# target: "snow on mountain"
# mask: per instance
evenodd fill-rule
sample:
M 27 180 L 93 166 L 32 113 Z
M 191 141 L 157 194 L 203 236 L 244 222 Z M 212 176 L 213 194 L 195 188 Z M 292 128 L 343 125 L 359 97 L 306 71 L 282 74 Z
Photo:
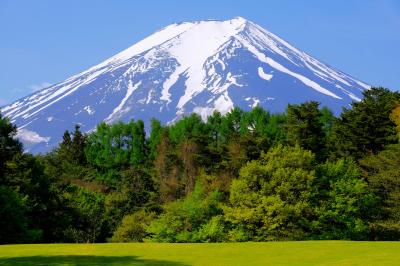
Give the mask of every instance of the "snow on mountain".
M 83 131 L 90 132 L 100 122 L 128 121 L 132 119 L 142 119 L 147 122 L 154 117 L 165 123 L 172 123 L 183 116 L 196 111 L 204 119 L 215 110 L 225 113 L 237 106 L 246 110 L 259 105 L 273 112 L 284 110 L 288 103 L 299 103 L 309 100 L 315 100 L 339 113 L 343 106 L 347 106 L 353 101 L 360 101 L 363 90 L 370 89 L 368 85 L 340 71 L 325 64 L 297 49 L 277 36 L 254 23 L 243 18 L 239 17 L 226 21 L 213 20 L 173 24 L 153 34 L 118 54 L 97 65 L 62 82 L 41 90 L 2 108 L 1 112 L 19 126 L 18 135 L 28 151 L 36 153 L 48 151 L 58 143 L 66 129 L 72 129 L 75 124 L 80 124 Z

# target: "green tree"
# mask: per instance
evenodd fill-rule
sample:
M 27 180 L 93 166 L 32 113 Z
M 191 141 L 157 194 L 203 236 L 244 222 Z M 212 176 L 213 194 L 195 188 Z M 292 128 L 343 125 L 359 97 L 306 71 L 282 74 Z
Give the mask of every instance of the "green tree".
M 108 186 L 115 188 L 121 179 L 120 170 L 125 170 L 132 166 L 139 168 L 144 166 L 147 160 L 147 152 L 148 150 L 146 141 L 143 121 L 134 122 L 133 120 L 126 124 L 120 122 L 110 125 L 104 123 L 100 123 L 95 131 L 88 135 L 86 143 L 85 153 L 88 163 L 97 170 L 99 180 L 100 180 Z
M 220 112 L 216 111 L 214 111 L 212 115 L 207 118 L 207 125 L 209 129 L 210 138 L 212 142 L 217 147 L 221 145 L 224 141 L 223 136 L 221 130 L 221 125 L 223 118 Z
M 80 130 L 80 125 L 75 125 L 75 131 L 71 134 L 67 129 L 63 135 L 62 141 L 56 151 L 61 160 L 70 164 L 79 165 L 85 165 L 86 161 L 85 150 L 86 142 L 86 138 L 84 134 Z
M 208 128 L 205 123 L 201 120 L 200 116 L 194 113 L 189 116 L 183 118 L 170 127 L 169 128 L 169 136 L 171 140 L 174 144 L 179 144 L 182 140 L 187 139 L 195 139 L 198 143 L 203 142 L 207 139 L 208 133 Z
M 380 204 L 376 207 L 377 213 L 374 221 L 371 226 L 372 233 L 372 237 L 377 240 L 400 240 L 400 144 L 390 145 L 384 150 L 375 155 L 368 156 L 360 160 L 360 164 L 364 171 L 365 176 L 368 182 L 369 186 L 379 198 Z
M 57 230 L 61 223 L 54 214 L 59 210 L 58 201 L 59 197 L 53 186 L 50 178 L 44 173 L 44 169 L 38 157 L 23 153 L 21 143 L 15 138 L 17 130 L 15 125 L 12 124 L 0 115 L 0 186 L 2 190 L 2 197 L 0 205 L 0 209 L 4 212 L 1 216 L 4 223 L 2 227 L 3 235 L 8 235 L 7 243 L 20 243 L 37 242 L 44 241 L 48 242 L 57 240 L 58 234 Z M 55 227 L 48 227 L 49 223 Z M 15 230 L 19 231 L 17 234 Z
M 208 234 L 210 239 L 206 237 L 208 232 L 213 231 L 203 227 L 211 221 L 214 216 L 222 214 L 222 210 L 219 206 L 220 198 L 220 194 L 217 190 L 207 194 L 200 183 L 197 183 L 195 189 L 184 198 L 170 203 L 164 206 L 164 212 L 156 219 L 151 223 L 147 229 L 152 241 L 159 242 L 206 242 L 215 236 L 215 234 Z
M 398 104 L 393 110 L 391 113 L 390 118 L 396 126 L 397 136 L 398 134 L 398 138 L 400 141 L 400 104 Z
M 136 166 L 144 166 L 142 165 L 146 162 L 147 150 L 146 139 L 144 127 L 144 124 L 142 120 L 139 120 L 135 123 L 131 122 L 132 127 L 131 128 L 132 132 L 131 133 L 131 144 L 130 142 L 131 148 L 130 161 L 131 165 Z
M 153 119 L 151 121 L 151 129 L 150 136 L 148 141 L 149 149 L 149 159 L 153 162 L 157 155 L 157 146 L 159 145 L 161 137 L 161 133 L 163 129 L 159 120 Z
M 242 134 L 253 134 L 251 135 L 256 136 L 260 137 L 265 135 L 265 129 L 268 123 L 270 118 L 270 113 L 258 106 L 247 112 L 243 113 L 243 116 L 241 120 L 240 130 Z
M 364 240 L 368 239 L 369 229 L 369 221 L 376 203 L 376 198 L 370 190 L 367 183 L 361 176 L 361 171 L 352 159 L 341 159 L 335 162 L 327 162 L 317 167 L 317 177 L 314 184 L 315 195 L 314 195 L 315 211 L 317 218 L 312 224 L 313 234 L 313 238 L 326 239 L 343 239 Z
M 0 229 L 0 244 L 21 243 L 27 243 L 34 242 L 40 234 L 40 231 L 28 229 L 28 220 L 26 215 L 27 209 L 24 201 L 19 194 L 9 188 L 4 186 L 0 186 Z
M 196 177 L 199 173 L 199 161 L 201 161 L 201 156 L 200 151 L 201 147 L 192 139 L 183 139 L 179 145 L 178 156 L 182 163 L 182 171 L 183 173 L 182 184 L 184 187 L 184 191 L 186 195 L 193 190 L 196 181 Z
M 283 143 L 287 136 L 286 126 L 287 122 L 287 116 L 286 112 L 281 114 L 277 113 L 275 114 L 271 114 L 271 115 L 265 129 L 265 134 L 267 138 L 269 143 L 271 146 L 275 146 L 280 143 Z
M 106 195 L 104 200 L 105 216 L 112 231 L 120 222 L 124 216 L 132 213 L 140 209 L 145 206 L 151 208 L 153 207 L 155 199 L 155 190 L 153 181 L 144 168 L 131 167 L 131 168 L 121 171 L 121 180 L 117 188 L 117 189 L 111 191 Z
M 333 135 L 331 141 L 334 148 L 333 152 L 338 156 L 351 156 L 358 159 L 368 155 L 374 154 L 384 149 L 386 145 L 396 143 L 398 140 L 396 134 L 396 124 L 390 118 L 391 113 L 398 103 L 400 99 L 400 93 L 391 91 L 383 88 L 373 88 L 364 92 L 364 99 L 360 102 L 352 102 L 352 109 L 344 109 L 341 115 L 333 127 Z
M 311 151 L 318 155 L 320 160 L 324 158 L 323 153 L 325 146 L 325 141 L 324 126 L 322 122 L 322 113 L 318 108 L 320 104 L 317 102 L 312 101 L 297 105 L 293 105 L 289 104 L 287 110 L 287 140 L 289 144 L 294 145 L 298 144 L 303 148 Z
M 154 168 L 156 184 L 158 185 L 158 189 L 160 201 L 165 203 L 176 199 L 183 195 L 183 190 L 181 186 L 180 182 L 182 178 L 181 170 L 181 163 L 170 140 L 169 135 L 169 128 L 164 128 L 161 133 L 159 145 L 158 143 L 157 148 L 157 155 L 154 161 Z
M 326 137 L 329 138 L 332 133 L 332 129 L 335 122 L 336 118 L 330 109 L 326 107 L 322 107 L 320 111 L 321 115 L 320 120 L 322 124 L 323 128 L 323 131 Z
M 88 135 L 86 151 L 86 156 L 90 164 L 92 165 L 102 172 L 106 172 L 111 169 L 115 169 L 119 167 L 125 167 L 129 165 L 129 152 L 127 143 L 128 139 L 125 132 L 128 125 L 125 125 L 121 122 L 110 125 L 103 122 L 98 125 L 95 131 Z
M 105 196 L 97 191 L 87 189 L 71 184 L 66 189 L 64 193 L 65 201 L 64 201 L 74 212 L 73 218 L 69 226 L 64 231 L 65 239 L 67 242 L 84 243 L 102 242 L 108 237 L 107 222 L 104 213 L 105 213 L 104 204 Z
M 231 239 L 235 241 L 252 240 L 259 241 L 285 239 L 302 239 L 306 236 L 312 213 L 311 199 L 312 193 L 312 183 L 315 177 L 313 169 L 314 155 L 309 151 L 302 150 L 299 146 L 289 147 L 279 145 L 262 155 L 260 160 L 250 162 L 240 170 L 239 179 L 233 180 L 230 192 L 229 205 L 224 208 L 225 218 L 232 224 Z
M 72 156 L 72 159 L 76 165 L 84 165 L 86 162 L 85 150 L 86 144 L 86 137 L 80 130 L 80 125 L 76 125 L 73 134 L 73 136 L 70 148 Z
M 22 198 L 26 199 L 24 202 L 26 211 L 25 213 L 28 223 L 28 229 L 35 230 L 42 234 L 35 240 L 47 242 L 56 241 L 61 238 L 61 233 L 58 228 L 62 228 L 64 221 L 61 211 L 64 207 L 60 203 L 60 196 L 54 184 L 54 180 L 45 173 L 44 166 L 38 158 L 28 154 L 17 154 L 13 160 L 7 162 L 7 169 L 8 187 L 17 192 Z M 54 226 L 47 226 L 50 224 Z
M 127 215 L 123 218 L 121 223 L 116 230 L 115 230 L 111 239 L 112 242 L 143 242 L 148 235 L 146 229 L 154 218 L 156 214 L 146 212 L 142 210 L 131 214 Z
M 5 165 L 7 161 L 12 159 L 14 155 L 22 152 L 22 144 L 15 138 L 17 133 L 17 129 L 15 125 L 11 124 L 8 118 L 4 118 L 0 112 L 0 184 L 2 183 L 4 178 L 5 172 Z
M 237 137 L 240 133 L 241 129 L 241 125 L 244 113 L 244 111 L 236 107 L 226 114 L 222 121 L 220 131 L 222 136 L 225 141 L 226 142 L 233 138 Z
M 174 168 L 180 171 L 179 178 L 180 185 L 183 189 L 185 195 L 192 191 L 196 182 L 196 177 L 198 174 L 200 169 L 200 165 L 206 168 L 212 163 L 208 155 L 210 154 L 207 149 L 207 145 L 210 141 L 210 135 L 209 131 L 210 129 L 201 119 L 196 113 L 182 119 L 168 129 L 171 144 L 175 144 L 175 153 L 179 162 L 180 168 Z
M 73 161 L 72 146 L 72 140 L 70 132 L 67 130 L 66 130 L 63 135 L 63 137 L 62 141 L 59 146 L 57 150 L 57 154 L 63 162 L 71 162 Z

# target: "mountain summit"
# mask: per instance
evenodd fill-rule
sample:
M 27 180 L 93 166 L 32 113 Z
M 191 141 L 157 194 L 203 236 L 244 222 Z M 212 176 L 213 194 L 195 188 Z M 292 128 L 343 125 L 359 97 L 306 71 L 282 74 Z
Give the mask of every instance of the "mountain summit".
M 369 89 L 368 85 L 323 63 L 299 50 L 277 36 L 254 23 L 238 16 L 234 19 L 223 21 L 211 20 L 173 24 L 166 27 L 101 63 L 62 82 L 37 92 L 2 108 L 1 112 L 19 126 L 18 135 L 28 151 L 36 153 L 47 151 L 58 144 L 64 131 L 72 128 L 76 124 L 80 124 L 83 131 L 87 132 L 93 130 L 99 122 L 104 121 L 108 123 L 141 119 L 147 122 L 154 117 L 165 123 L 172 123 L 183 116 L 195 112 L 205 118 L 215 110 L 225 113 L 236 106 L 246 110 L 259 105 L 273 112 L 283 111 L 288 103 L 299 103 L 313 99 L 339 113 L 343 106 L 347 106 L 353 101 L 359 101 L 364 90 Z

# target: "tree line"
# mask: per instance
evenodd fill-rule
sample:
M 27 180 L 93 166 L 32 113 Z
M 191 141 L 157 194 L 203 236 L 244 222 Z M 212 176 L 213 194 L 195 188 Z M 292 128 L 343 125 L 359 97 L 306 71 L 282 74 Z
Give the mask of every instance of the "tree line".
M 198 115 L 193 114 L 167 126 L 154 119 L 147 137 L 143 120 L 111 124 L 102 123 L 91 133 L 83 135 L 78 125 L 73 132 L 66 131 L 58 147 L 43 156 L 24 153 L 22 145 L 15 137 L 18 129 L 7 118 L 0 116 L 0 243 L 117 242 L 218 242 L 323 239 L 378 240 L 400 240 L 400 94 L 384 88 L 373 88 L 365 91 L 363 101 L 353 103 L 336 118 L 329 109 L 312 101 L 299 104 L 289 104 L 285 112 L 273 114 L 259 107 L 247 112 L 236 108 L 225 115 L 215 112 L 204 122 Z

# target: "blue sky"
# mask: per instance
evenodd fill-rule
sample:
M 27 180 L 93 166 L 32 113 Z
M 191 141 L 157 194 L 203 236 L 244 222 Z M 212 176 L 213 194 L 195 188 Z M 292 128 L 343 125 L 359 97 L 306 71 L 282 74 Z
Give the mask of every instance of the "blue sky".
M 244 0 L 201 0 L 195 1 L 173 0 L 119 1 L 87 0 L 66 0 L 62 1 L 46 0 L 36 1 L 0 0 L 0 106 L 22 97 L 42 87 L 59 82 L 104 60 L 163 27 L 174 22 L 208 19 L 229 19 L 236 16 L 241 16 L 258 24 L 288 41 L 298 48 L 331 65 L 372 85 L 381 85 L 396 90 L 400 89 L 400 0 L 339 0 L 331 1 L 309 0 L 305 1 L 283 0 L 278 1 Z

